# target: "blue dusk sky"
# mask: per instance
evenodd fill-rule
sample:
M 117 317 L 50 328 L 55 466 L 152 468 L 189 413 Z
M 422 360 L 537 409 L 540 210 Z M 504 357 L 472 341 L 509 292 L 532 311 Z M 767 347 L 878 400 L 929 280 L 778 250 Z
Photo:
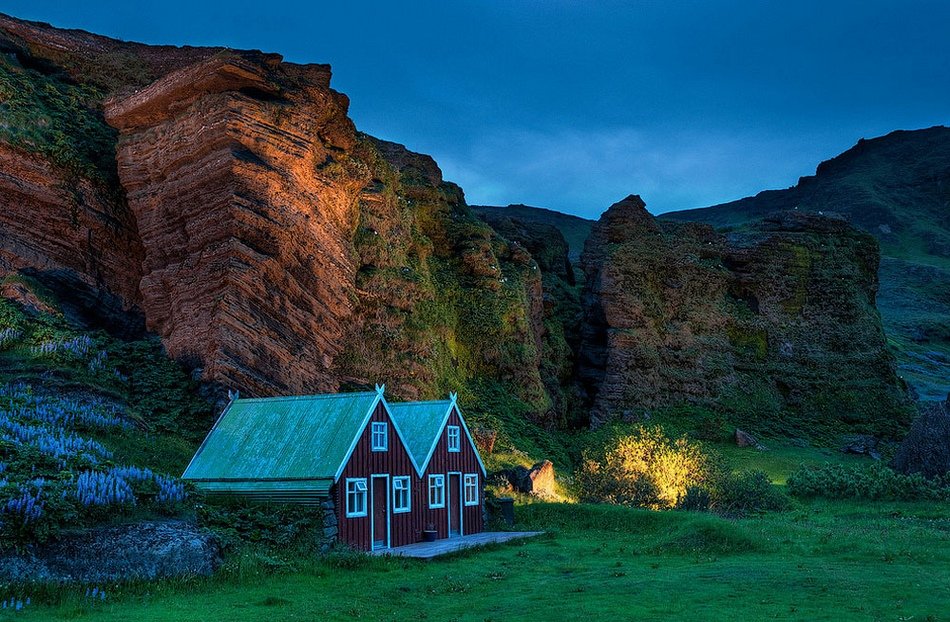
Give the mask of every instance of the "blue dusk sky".
M 772 188 L 787 187 L 863 137 L 942 124 L 950 115 L 950 1 L 727 0 L 634 2 L 477 0 L 379 2 L 337 1 L 114 1 L 0 0 L 0 13 L 152 44 L 218 45 L 280 52 L 289 61 L 331 63 L 334 87 L 351 97 L 351 116 L 361 130 L 435 157 L 447 178 L 462 185 L 470 204 L 526 203 L 593 218 L 626 194 L 641 193 L 653 213 L 716 204 Z

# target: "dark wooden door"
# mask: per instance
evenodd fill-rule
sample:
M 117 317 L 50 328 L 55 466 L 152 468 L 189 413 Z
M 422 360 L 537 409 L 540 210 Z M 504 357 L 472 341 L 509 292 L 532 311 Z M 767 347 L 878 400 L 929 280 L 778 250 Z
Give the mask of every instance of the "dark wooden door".
M 373 532 L 373 549 L 388 548 L 389 544 L 389 503 L 388 478 L 384 477 L 372 477 L 372 492 L 373 504 L 372 508 L 373 524 L 372 528 Z
M 461 476 L 458 474 L 450 474 L 446 494 L 446 505 L 448 516 L 449 537 L 454 537 L 462 534 L 462 527 Z

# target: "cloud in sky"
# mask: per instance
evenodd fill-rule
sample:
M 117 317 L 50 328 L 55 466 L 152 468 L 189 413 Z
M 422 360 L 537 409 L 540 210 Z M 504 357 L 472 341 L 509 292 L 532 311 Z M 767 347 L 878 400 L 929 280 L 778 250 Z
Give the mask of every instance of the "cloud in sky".
M 518 202 L 535 205 L 571 205 L 577 215 L 594 218 L 611 204 L 632 193 L 642 195 L 654 213 L 715 203 L 726 198 L 736 198 L 767 188 L 791 185 L 801 175 L 814 173 L 815 164 L 810 153 L 798 148 L 797 142 L 769 136 L 685 132 L 654 134 L 635 128 L 615 128 L 590 131 L 563 129 L 548 133 L 510 129 L 493 132 L 459 153 L 441 157 L 439 161 L 447 179 L 461 181 L 469 202 L 475 204 L 508 204 L 514 196 Z M 783 169 L 777 172 L 771 167 L 754 165 L 777 153 L 783 158 Z
M 156 3 L 7 0 L 0 10 L 21 17 L 143 42 L 256 48 L 281 52 L 290 61 L 332 63 L 335 87 L 351 97 L 351 114 L 361 130 L 435 156 L 449 179 L 461 183 L 472 203 L 530 203 L 592 217 L 630 192 L 642 194 L 653 212 L 695 207 L 731 200 L 766 188 L 785 187 L 865 136 L 948 123 L 950 94 L 950 4 L 944 0 L 764 0 L 640 1 L 418 0 L 408 3 L 358 1 L 332 3 L 292 0 L 266 4 L 241 0 L 166 0 Z

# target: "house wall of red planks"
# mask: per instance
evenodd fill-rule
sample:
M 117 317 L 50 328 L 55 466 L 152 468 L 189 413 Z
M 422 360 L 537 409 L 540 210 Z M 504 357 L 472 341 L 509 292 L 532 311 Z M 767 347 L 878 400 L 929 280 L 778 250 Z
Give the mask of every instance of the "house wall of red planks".
M 447 487 L 450 482 L 449 473 L 457 472 L 462 474 L 461 481 L 464 482 L 464 474 L 476 474 L 478 478 L 478 505 L 462 507 L 463 526 L 462 533 L 466 535 L 483 531 L 483 498 L 484 478 L 474 449 L 462 429 L 459 452 L 448 452 L 448 426 L 462 426 L 457 411 L 453 411 L 443 429 L 432 457 L 422 478 L 418 497 L 422 520 L 422 526 L 427 528 L 431 524 L 439 533 L 438 538 L 448 538 L 448 508 L 430 509 L 428 503 L 428 475 L 433 474 L 444 474 Z M 464 499 L 464 491 L 457 491 L 454 497 Z
M 410 458 L 397 435 L 384 407 L 379 404 L 370 421 L 388 422 L 389 448 L 387 452 L 372 452 L 371 425 L 367 424 L 338 482 L 331 491 L 338 517 L 338 537 L 342 542 L 363 550 L 371 550 L 372 483 L 372 475 L 387 474 L 389 490 L 390 546 L 395 547 L 422 541 L 422 531 L 430 526 L 438 531 L 438 538 L 448 538 L 448 508 L 428 508 L 428 475 L 444 474 L 446 486 L 450 483 L 449 473 L 461 473 L 460 481 L 464 483 L 464 474 L 475 474 L 478 478 L 478 505 L 464 506 L 464 486 L 452 496 L 463 500 L 461 510 L 463 534 L 477 533 L 483 531 L 483 476 L 474 448 L 461 429 L 460 452 L 448 452 L 447 426 L 462 426 L 457 412 L 453 411 L 441 433 L 429 465 L 421 478 L 417 474 Z M 346 478 L 367 478 L 367 517 L 346 518 Z M 411 512 L 392 513 L 392 476 L 410 475 Z
M 390 546 L 400 546 L 421 540 L 412 512 L 392 514 L 392 476 L 410 476 L 413 483 L 418 481 L 415 467 L 396 433 L 384 406 L 379 404 L 370 421 L 388 423 L 388 452 L 372 452 L 371 424 L 367 424 L 339 480 L 332 491 L 338 519 L 338 538 L 345 543 L 363 550 L 371 550 L 372 475 L 377 474 L 389 475 L 388 483 L 389 487 Z M 346 478 L 367 478 L 367 517 L 346 518 Z

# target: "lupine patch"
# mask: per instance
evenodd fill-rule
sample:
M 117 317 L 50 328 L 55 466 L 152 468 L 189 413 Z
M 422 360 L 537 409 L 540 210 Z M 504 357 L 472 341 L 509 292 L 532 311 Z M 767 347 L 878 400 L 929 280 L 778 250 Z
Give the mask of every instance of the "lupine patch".
M 71 459 L 80 459 L 95 464 L 101 460 L 111 458 L 111 453 L 106 448 L 96 441 L 84 438 L 60 428 L 51 428 L 46 426 L 23 424 L 13 419 L 9 412 L 0 412 L 0 439 L 15 444 L 28 445 L 55 459 L 65 468 Z
M 92 340 L 87 334 L 69 339 L 47 341 L 33 347 L 32 350 L 33 354 L 39 356 L 53 356 L 58 355 L 80 359 L 86 359 L 93 344 Z
M 12 328 L 6 328 L 0 331 L 0 350 L 5 350 L 20 340 L 23 335 L 22 331 Z
M 24 598 L 14 598 L 4 599 L 0 605 L 0 608 L 5 609 L 11 609 L 15 611 L 20 611 L 31 604 L 31 598 L 29 597 Z
M 184 486 L 180 481 L 165 475 L 155 473 L 150 470 L 132 466 L 118 466 L 105 471 L 84 471 L 77 477 L 74 488 L 68 493 L 84 506 L 133 505 L 137 503 L 135 484 L 153 484 L 159 489 L 153 500 L 160 505 L 171 505 L 184 501 L 186 497 Z
M 144 504 L 163 511 L 173 509 L 188 497 L 183 483 L 173 477 L 132 465 L 110 466 L 112 452 L 98 441 L 86 436 L 85 431 L 104 432 L 131 428 L 123 410 L 115 403 L 98 397 L 85 395 L 61 396 L 42 393 L 21 382 L 0 386 L 0 492 L 0 543 L 50 537 L 61 524 L 81 522 L 101 515 L 101 509 L 119 510 Z M 70 351 L 83 352 L 83 342 L 71 340 Z M 107 356 L 92 358 L 104 362 Z

